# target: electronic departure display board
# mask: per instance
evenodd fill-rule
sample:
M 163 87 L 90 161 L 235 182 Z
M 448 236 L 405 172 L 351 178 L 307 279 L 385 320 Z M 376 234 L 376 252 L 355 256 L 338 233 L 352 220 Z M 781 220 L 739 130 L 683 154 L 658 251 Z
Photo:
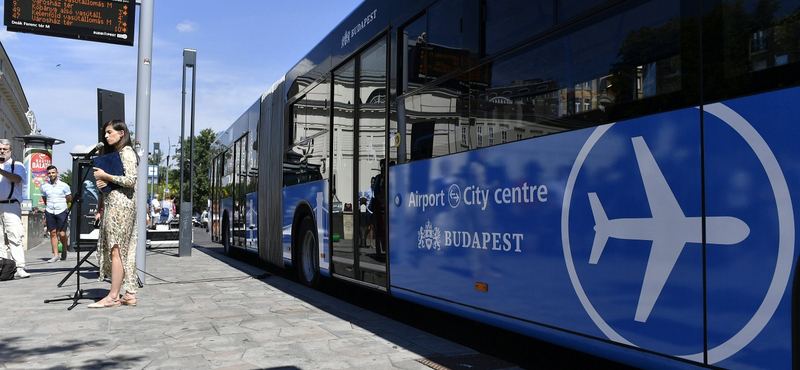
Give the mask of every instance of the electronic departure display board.
M 33 33 L 37 34 L 69 38 L 73 38 L 132 46 L 135 15 L 135 0 L 4 0 L 4 23 L 9 31 Z

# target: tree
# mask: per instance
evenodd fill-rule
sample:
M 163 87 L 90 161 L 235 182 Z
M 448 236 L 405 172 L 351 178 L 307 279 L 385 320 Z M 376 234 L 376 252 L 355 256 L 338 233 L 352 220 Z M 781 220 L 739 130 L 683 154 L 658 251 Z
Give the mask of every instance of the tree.
M 185 150 L 184 155 L 188 156 L 190 151 L 191 139 L 187 139 L 185 143 L 180 149 L 176 149 L 175 155 L 171 157 L 175 166 L 169 173 L 169 188 L 178 190 L 180 186 L 180 180 L 181 168 L 184 169 L 184 194 L 180 194 L 179 190 L 175 192 L 177 204 L 183 203 L 182 195 L 188 197 L 190 170 L 194 175 L 192 186 L 193 198 L 192 213 L 201 213 L 206 209 L 210 193 L 210 162 L 212 157 L 219 153 L 219 145 L 215 142 L 216 134 L 211 128 L 207 128 L 200 131 L 199 135 L 195 135 L 194 151 L 193 155 L 194 159 L 192 162 L 188 157 L 184 157 L 184 162 L 180 163 L 181 158 L 180 156 L 181 150 Z
M 193 200 L 193 213 L 201 213 L 207 206 L 210 193 L 210 168 L 211 160 L 219 151 L 217 143 L 215 143 L 216 134 L 211 128 L 207 128 L 200 131 L 199 135 L 195 136 L 193 165 L 191 167 L 194 173 L 193 186 L 194 195 Z M 188 149 L 191 142 L 187 140 L 186 152 L 188 155 Z M 184 186 L 188 186 L 188 182 L 185 182 Z M 187 179 L 190 174 L 186 173 Z
M 160 165 L 164 158 L 165 157 L 163 152 L 159 150 L 150 154 L 148 157 L 148 165 Z
M 68 170 L 61 171 L 59 175 L 59 181 L 61 181 L 70 186 L 72 186 L 72 173 L 71 169 L 66 169 Z

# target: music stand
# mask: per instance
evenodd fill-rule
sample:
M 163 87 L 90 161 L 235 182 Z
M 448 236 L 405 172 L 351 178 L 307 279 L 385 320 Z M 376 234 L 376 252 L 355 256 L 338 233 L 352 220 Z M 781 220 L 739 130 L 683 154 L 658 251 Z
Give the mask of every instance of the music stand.
M 72 274 L 77 272 L 76 277 L 76 292 L 71 296 L 60 298 L 44 300 L 44 303 L 72 300 L 73 304 L 67 309 L 70 310 L 77 306 L 79 300 L 84 299 L 89 299 L 96 300 L 100 298 L 86 296 L 80 286 L 80 275 L 79 271 L 80 267 L 97 248 L 96 241 L 81 260 L 80 254 L 80 250 L 85 242 L 82 242 L 81 237 L 84 216 L 83 212 L 84 192 L 95 198 L 95 214 L 96 212 L 97 199 L 99 198 L 99 191 L 93 191 L 94 177 L 89 180 L 89 186 L 85 188 L 83 187 L 92 171 L 92 161 L 86 158 L 80 159 L 79 155 L 78 157 L 74 157 L 73 174 L 82 174 L 81 180 L 76 184 L 73 177 L 73 186 L 76 190 L 72 197 L 73 201 L 71 206 L 68 211 L 67 218 L 74 207 L 78 205 L 78 217 L 73 228 L 75 239 L 74 248 L 76 252 L 77 264 L 58 285 L 59 288 Z M 97 266 L 88 261 L 93 266 Z

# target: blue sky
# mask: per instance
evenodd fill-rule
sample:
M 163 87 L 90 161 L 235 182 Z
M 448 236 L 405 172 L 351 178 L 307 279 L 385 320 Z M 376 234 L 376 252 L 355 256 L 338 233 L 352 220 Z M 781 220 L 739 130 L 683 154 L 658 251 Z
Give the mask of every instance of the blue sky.
M 197 82 L 195 124 L 196 133 L 207 127 L 219 132 L 225 129 L 292 67 L 315 45 L 360 4 L 362 0 L 240 0 L 222 1 L 200 0 L 155 0 L 154 7 L 150 129 L 150 143 L 158 141 L 165 152 L 169 140 L 174 146 L 180 136 L 182 68 L 183 48 L 197 49 Z M 22 33 L 7 32 L 4 25 L 0 34 L 0 41 L 8 54 L 19 78 L 30 108 L 35 114 L 41 134 L 62 140 L 66 143 L 54 147 L 54 164 L 62 171 L 72 167 L 70 152 L 85 152 L 97 142 L 97 88 L 125 93 L 125 114 L 128 125 L 135 125 L 139 13 L 137 6 L 135 40 L 134 47 Z M 189 130 L 189 98 L 187 94 L 186 136 Z M 191 92 L 191 70 L 187 70 L 187 92 Z

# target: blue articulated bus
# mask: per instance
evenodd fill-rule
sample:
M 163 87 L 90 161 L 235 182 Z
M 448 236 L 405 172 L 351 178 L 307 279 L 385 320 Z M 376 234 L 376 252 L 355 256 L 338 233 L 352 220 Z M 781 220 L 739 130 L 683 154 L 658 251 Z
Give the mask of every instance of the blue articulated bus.
M 795 317 L 798 212 L 793 205 L 800 197 L 800 127 L 796 105 L 800 100 L 800 0 L 759 0 L 614 0 L 365 0 L 218 138 L 224 149 L 212 162 L 211 236 L 229 251 L 239 248 L 281 267 L 296 269 L 301 282 L 313 287 L 321 277 L 343 280 L 421 304 L 638 367 L 659 368 L 788 369 L 798 366 Z

